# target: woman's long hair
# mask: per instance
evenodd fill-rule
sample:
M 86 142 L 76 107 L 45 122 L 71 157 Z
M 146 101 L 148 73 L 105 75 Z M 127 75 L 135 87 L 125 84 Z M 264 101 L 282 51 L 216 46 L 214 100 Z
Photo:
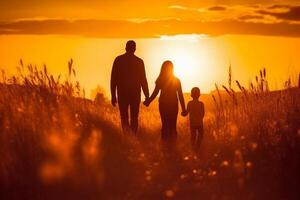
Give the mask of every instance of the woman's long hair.
M 156 84 L 163 84 L 169 82 L 171 80 L 173 80 L 174 76 L 174 67 L 172 62 L 168 60 L 166 61 L 164 61 L 162 65 L 160 73 L 156 81 Z

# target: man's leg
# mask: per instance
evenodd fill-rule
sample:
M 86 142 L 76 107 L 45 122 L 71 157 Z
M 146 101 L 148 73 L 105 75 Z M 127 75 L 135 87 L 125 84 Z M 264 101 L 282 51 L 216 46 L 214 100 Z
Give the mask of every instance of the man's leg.
M 138 117 L 139 113 L 140 101 L 135 101 L 130 103 L 130 122 L 131 130 L 135 133 L 137 133 L 138 125 Z
M 121 123 L 122 127 L 124 133 L 127 133 L 128 132 L 130 128 L 129 127 L 129 121 L 128 112 L 129 104 L 126 102 L 119 101 L 119 107 L 121 119 Z

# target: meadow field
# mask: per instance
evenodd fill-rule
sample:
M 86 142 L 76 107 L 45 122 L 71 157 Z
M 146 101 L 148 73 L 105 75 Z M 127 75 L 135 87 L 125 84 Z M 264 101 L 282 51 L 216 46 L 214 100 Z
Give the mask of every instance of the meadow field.
M 237 81 L 232 81 L 230 72 L 228 86 L 216 85 L 216 90 L 210 94 L 201 96 L 206 108 L 204 140 L 197 152 L 191 148 L 188 122 L 186 118 L 179 116 L 177 146 L 169 146 L 160 142 L 160 120 L 156 102 L 148 108 L 141 105 L 140 126 L 137 136 L 124 135 L 121 131 L 118 110 L 110 105 L 110 100 L 100 93 L 94 101 L 85 98 L 85 93 L 76 79 L 76 73 L 70 60 L 66 75 L 55 77 L 48 73 L 46 66 L 39 68 L 32 65 L 25 65 L 21 60 L 16 75 L 9 77 L 2 70 L 0 89 L 0 189 L 1 199 L 167 199 L 210 199 L 214 200 L 243 199 L 300 199 L 300 90 L 298 84 L 287 81 L 283 90 L 269 91 L 266 70 L 261 70 L 253 83 L 248 86 L 243 86 Z M 186 101 L 190 98 L 186 94 Z

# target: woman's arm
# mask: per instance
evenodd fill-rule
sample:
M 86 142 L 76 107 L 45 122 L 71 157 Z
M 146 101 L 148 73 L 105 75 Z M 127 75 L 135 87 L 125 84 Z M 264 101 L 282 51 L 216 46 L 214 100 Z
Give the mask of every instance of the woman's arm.
M 156 85 L 154 90 L 150 97 L 148 98 L 150 99 L 148 99 L 143 103 L 147 106 L 155 99 L 158 94 L 160 90 L 160 88 Z
M 179 83 L 178 92 L 177 90 L 178 94 L 178 95 L 180 103 L 182 110 L 182 112 L 186 113 L 187 112 L 186 109 L 184 98 L 181 85 L 180 80 Z

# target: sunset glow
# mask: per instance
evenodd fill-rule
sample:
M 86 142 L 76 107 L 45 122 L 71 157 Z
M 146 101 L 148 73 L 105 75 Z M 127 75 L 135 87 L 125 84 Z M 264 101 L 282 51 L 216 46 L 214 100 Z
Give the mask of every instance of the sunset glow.
M 167 36 L 161 37 L 161 41 L 162 40 L 172 41 L 172 47 L 162 48 L 158 55 L 156 55 L 158 59 L 161 56 L 166 59 L 171 60 L 174 64 L 175 69 L 174 70 L 175 74 L 181 79 L 185 86 L 185 88 L 189 87 L 190 88 L 194 85 L 197 79 L 201 79 L 203 81 L 209 81 L 207 77 L 203 76 L 203 74 L 210 74 L 215 73 L 211 69 L 207 69 L 212 59 L 211 57 L 205 55 L 206 47 L 200 43 L 208 36 L 186 35 L 179 35 L 177 36 Z
M 123 200 L 128 199 L 221 200 L 300 199 L 300 0 L 83 0 L 0 0 L 0 200 L 20 199 L 41 200 L 93 200 L 102 199 Z
M 150 88 L 154 88 L 154 83 L 158 75 L 162 63 L 166 60 L 172 60 L 175 67 L 175 73 L 181 80 L 184 91 L 187 92 L 194 86 L 199 86 L 203 92 L 208 93 L 214 89 L 214 83 L 224 84 L 228 84 L 228 68 L 231 63 L 233 74 L 233 80 L 237 79 L 244 85 L 248 87 L 249 82 L 254 80 L 260 69 L 263 67 L 267 68 L 269 83 L 271 89 L 278 89 L 283 87 L 282 82 L 286 81 L 290 76 L 294 84 L 298 79 L 292 74 L 296 74 L 300 69 L 300 62 L 297 51 L 300 46 L 300 39 L 296 38 L 256 36 L 242 36 L 234 35 L 230 36 L 208 37 L 198 37 L 185 35 L 184 38 L 170 37 L 172 39 L 136 39 L 137 45 L 137 50 L 136 55 L 144 59 Z M 48 67 L 49 71 L 57 75 L 67 73 L 67 63 L 69 59 L 73 58 L 74 62 L 74 66 L 77 71 L 77 76 L 87 93 L 87 97 L 90 97 L 90 91 L 98 85 L 105 89 L 107 95 L 109 95 L 109 81 L 112 63 L 115 56 L 124 53 L 126 39 L 107 39 L 58 36 L 0 36 L 0 42 L 2 47 L 0 50 L 0 68 L 9 73 L 14 73 L 21 57 L 25 64 L 34 64 L 41 68 L 45 63 Z
M 127 39 L 133 39 L 137 41 L 137 50 L 136 55 L 144 59 L 149 79 L 149 85 L 152 89 L 161 65 L 164 60 L 171 60 L 175 66 L 175 73 L 182 81 L 184 91 L 189 91 L 192 86 L 199 86 L 206 94 L 213 90 L 215 83 L 227 84 L 228 65 L 232 66 L 234 79 L 238 79 L 247 87 L 262 67 L 266 67 L 270 78 L 270 87 L 274 89 L 283 87 L 280 83 L 290 78 L 295 79 L 292 74 L 300 70 L 300 62 L 296 53 L 300 46 L 300 28 L 298 15 L 299 5 L 296 0 L 284 1 L 260 1 L 258 5 L 249 0 L 242 4 L 237 1 L 219 1 L 217 5 L 215 1 L 155 1 L 143 1 L 143 3 L 133 0 L 126 2 L 104 2 L 92 1 L 88 5 L 79 1 L 70 4 L 66 2 L 58 4 L 49 1 L 37 4 L 32 0 L 25 4 L 13 4 L 4 2 L 2 6 L 0 29 L 0 67 L 9 73 L 14 71 L 21 57 L 28 64 L 36 64 L 39 68 L 45 63 L 54 74 L 65 74 L 67 60 L 73 58 L 78 72 L 78 78 L 89 94 L 92 89 L 99 85 L 108 92 L 111 66 L 115 56 L 124 53 L 124 46 Z

